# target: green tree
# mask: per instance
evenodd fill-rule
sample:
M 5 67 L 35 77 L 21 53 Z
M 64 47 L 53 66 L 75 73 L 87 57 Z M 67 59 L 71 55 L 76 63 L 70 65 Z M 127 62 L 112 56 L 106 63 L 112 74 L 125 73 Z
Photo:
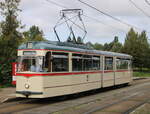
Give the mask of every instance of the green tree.
M 105 43 L 103 47 L 103 50 L 106 51 L 110 50 L 110 47 L 108 43 Z
M 86 45 L 87 46 L 93 48 L 93 44 L 91 42 L 87 42 Z
M 105 43 L 103 49 L 106 51 L 119 52 L 121 52 L 122 48 L 122 45 L 119 41 L 117 36 L 115 36 L 113 41 L 108 44 L 109 43 Z
M 135 32 L 133 28 L 131 28 L 129 32 L 128 32 L 126 36 L 124 45 L 122 51 L 124 53 L 125 53 L 129 54 L 133 56 L 133 62 L 134 66 L 138 66 L 136 65 L 137 61 L 138 57 L 137 58 L 138 52 L 138 46 L 139 48 L 138 43 L 138 33 Z
M 45 41 L 46 40 L 43 36 L 43 31 L 38 28 L 40 27 L 33 25 L 35 26 L 29 27 L 31 28 L 27 31 L 23 33 L 24 37 L 25 37 L 25 41 Z
M 117 36 L 115 36 L 114 40 L 111 45 L 113 46 L 111 47 L 110 51 L 115 52 L 121 52 L 123 46 L 122 45 L 119 41 Z
M 94 49 L 99 50 L 103 50 L 103 45 L 98 43 L 95 43 L 93 46 Z
M 148 56 L 149 56 L 149 49 L 148 38 L 146 34 L 146 31 L 143 31 L 138 37 L 138 46 L 139 44 L 138 51 L 138 56 L 137 54 L 138 60 L 137 59 L 138 63 L 138 67 L 142 69 L 144 67 L 148 67 L 150 64 L 149 65 L 150 60 Z
M 144 31 L 140 34 L 137 33 L 131 28 L 127 35 L 126 36 L 126 37 L 123 49 L 122 48 L 122 52 L 129 54 L 133 56 L 133 63 L 134 67 L 139 68 L 147 67 L 149 62 L 150 62 L 149 59 L 149 48 L 148 39 L 145 31 Z
M 11 62 L 15 61 L 17 53 L 16 49 L 17 49 L 18 46 L 22 41 L 21 33 L 17 30 L 21 28 L 21 22 L 17 19 L 18 13 L 18 12 L 22 11 L 18 8 L 20 1 L 21 0 L 4 0 L 6 1 L 0 2 L 0 13 L 3 17 L 4 20 L 0 23 L 1 24 L 0 28 L 1 32 L 0 41 L 0 56 L 1 54 L 0 61 L 0 81 L 4 83 L 10 82 L 11 78 Z

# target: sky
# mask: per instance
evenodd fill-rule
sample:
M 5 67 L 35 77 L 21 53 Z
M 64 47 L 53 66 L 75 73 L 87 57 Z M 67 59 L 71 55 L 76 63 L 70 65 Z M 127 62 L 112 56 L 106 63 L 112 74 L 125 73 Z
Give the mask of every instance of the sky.
M 97 42 L 102 44 L 110 42 L 114 39 L 114 35 L 119 37 L 119 41 L 123 43 L 125 39 L 125 37 L 130 28 L 130 27 L 116 21 L 112 19 L 85 5 L 81 3 L 77 0 L 21 0 L 21 2 L 19 8 L 23 11 L 19 13 L 19 20 L 21 20 L 23 25 L 26 25 L 24 29 L 22 31 L 28 30 L 32 25 L 36 25 L 40 27 L 43 31 L 44 32 L 44 36 L 46 39 L 54 41 L 57 40 L 55 35 L 53 31 L 53 27 L 55 26 L 57 22 L 60 18 L 60 10 L 65 9 L 63 8 L 51 3 L 51 1 L 52 1 L 62 6 L 64 6 L 68 8 L 81 8 L 86 16 L 88 16 L 89 17 L 82 16 L 82 18 L 86 27 L 87 33 L 87 37 L 86 35 L 85 42 L 91 41 L 89 42 L 95 43 Z M 95 7 L 100 10 L 109 14 L 119 19 L 140 29 L 134 29 L 138 32 L 140 32 L 143 30 L 149 31 L 148 36 L 149 38 L 150 36 L 150 5 L 149 5 L 144 1 L 146 0 L 132 0 L 135 4 L 141 8 L 144 12 L 146 12 L 149 17 L 147 16 L 136 8 L 129 0 L 82 0 L 85 2 Z M 67 36 L 68 29 L 65 24 L 59 27 L 58 28 L 58 32 L 60 36 L 61 41 L 62 41 L 66 40 Z M 79 28 L 74 27 L 75 30 L 77 34 L 76 36 L 80 35 L 81 31 L 77 29 Z M 80 24 L 80 21 L 76 20 L 77 24 Z M 91 17 L 95 19 L 87 18 Z

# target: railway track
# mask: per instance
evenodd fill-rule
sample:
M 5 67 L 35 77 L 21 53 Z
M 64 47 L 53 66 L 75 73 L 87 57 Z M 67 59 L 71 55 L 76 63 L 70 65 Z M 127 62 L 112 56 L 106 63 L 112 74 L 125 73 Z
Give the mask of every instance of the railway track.
M 100 100 L 96 100 L 93 102 L 87 103 L 80 105 L 65 109 L 58 111 L 58 113 L 65 114 L 66 114 L 74 112 L 74 114 L 104 114 L 108 113 L 113 114 L 128 114 L 134 110 L 138 107 L 148 102 L 149 102 L 150 98 L 150 83 L 148 82 L 143 85 L 135 85 L 138 87 L 134 87 L 128 91 L 129 94 L 125 94 L 121 89 L 122 92 L 116 93 L 121 95 L 114 96 L 114 94 L 111 94 L 106 97 L 107 98 L 101 97 L 105 99 L 103 101 L 103 99 L 99 101 Z M 141 87 L 145 87 L 142 90 L 138 91 L 139 87 L 141 90 Z
M 0 106 L 0 114 L 7 113 L 15 113 L 23 110 L 27 110 L 43 106 L 54 103 L 64 101 L 62 100 L 66 100 L 62 98 L 64 97 L 60 98 L 62 97 L 56 97 L 52 98 L 38 99 L 21 99 L 23 98 L 16 99 L 18 98 L 11 100 L 13 101 L 9 101 L 5 103 L 2 103 Z
M 124 114 L 128 114 L 130 113 L 140 106 L 146 103 L 150 100 L 150 97 L 147 98 L 143 100 L 141 100 L 137 102 L 136 101 L 137 100 L 133 100 L 134 97 L 134 99 L 138 99 L 139 94 L 140 95 L 142 96 L 141 94 L 145 93 L 150 95 L 150 93 L 149 91 L 148 93 L 146 89 L 145 91 L 143 91 L 140 93 L 136 93 L 121 99 L 115 102 L 105 105 L 101 107 L 97 107 L 92 109 L 92 110 L 89 111 L 84 113 L 84 114 L 88 114 L 99 113 L 99 114 L 103 112 L 115 112 L 117 113 L 116 114 L 119 112 L 121 113 Z M 132 104 L 134 104 L 134 106 L 128 107 L 125 109 L 121 111 L 120 111 L 117 112 L 117 110 L 119 110 L 120 107 L 118 107 L 118 109 L 114 109 L 113 107 L 121 105 L 126 102 L 134 102 L 134 101 L 136 102 Z M 148 90 L 150 91 L 150 89 Z
M 80 94 L 77 96 L 76 97 L 68 96 L 67 97 L 63 99 L 63 97 L 59 97 L 43 99 L 18 99 L 1 104 L 0 105 L 0 114 L 7 113 L 16 113 L 20 112 L 24 113 L 32 111 L 34 112 L 35 111 L 39 112 L 42 111 L 48 111 L 44 113 L 52 113 L 70 109 L 73 107 L 75 107 L 80 110 L 81 110 L 81 113 L 89 114 L 91 113 L 95 113 L 98 111 L 103 110 L 118 104 L 123 103 L 126 101 L 136 97 L 137 95 L 141 95 L 142 93 L 149 94 L 150 94 L 150 93 L 145 93 L 150 89 L 148 86 L 146 90 L 145 89 L 139 92 L 139 93 L 135 91 L 135 92 L 132 93 L 133 90 L 142 87 L 149 85 L 149 79 L 144 79 L 142 80 L 136 80 L 134 81 L 132 86 L 127 86 L 124 88 L 116 87 L 115 89 L 111 88 L 102 89 L 92 93 L 90 92 L 85 92 L 84 94 Z M 103 99 L 107 98 L 113 99 L 110 97 L 116 95 L 120 94 L 124 94 L 125 91 L 127 91 L 133 95 L 127 96 L 118 100 L 114 99 L 114 102 L 108 104 L 107 102 L 105 105 L 104 105 L 97 108 L 97 107 L 91 109 L 84 112 L 84 110 L 82 113 L 82 109 L 78 108 L 81 106 L 83 108 L 87 106 L 85 105 L 89 105 L 93 106 L 100 101 L 101 102 L 103 102 L 102 98 Z M 139 106 L 143 104 L 148 100 L 146 99 L 145 101 L 141 101 L 140 103 L 125 111 L 123 112 L 126 114 L 130 113 L 133 110 Z M 45 110 L 48 105 L 49 109 L 50 110 Z M 58 108 L 53 108 L 56 107 Z M 99 96 L 100 94 L 100 98 Z M 130 89 L 131 88 L 133 89 Z

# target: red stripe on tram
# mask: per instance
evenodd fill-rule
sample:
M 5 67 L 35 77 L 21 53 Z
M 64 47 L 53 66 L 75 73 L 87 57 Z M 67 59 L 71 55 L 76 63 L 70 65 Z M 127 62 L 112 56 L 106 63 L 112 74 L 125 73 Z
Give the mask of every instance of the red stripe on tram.
M 44 74 L 40 73 L 28 74 L 21 73 L 17 73 L 16 76 L 23 76 L 27 77 L 38 76 L 58 76 L 71 75 L 75 75 L 88 74 L 101 73 L 102 73 L 102 71 L 99 71 L 95 72 L 78 72 L 64 73 L 48 73 Z M 128 70 L 118 70 L 118 71 L 114 71 L 116 72 L 128 72 Z M 112 70 L 108 70 L 110 71 L 104 71 L 104 73 L 108 73 L 115 72 Z
M 112 70 L 108 70 L 104 71 L 104 73 L 110 73 L 115 71 Z
M 102 71 L 99 71 L 95 72 L 78 72 L 64 73 L 48 73 L 44 74 L 40 73 L 28 74 L 18 73 L 15 75 L 20 76 L 24 76 L 28 77 L 35 76 L 59 76 L 70 75 L 74 75 L 87 74 L 100 73 L 102 73 Z
M 117 72 L 128 72 L 132 70 L 116 70 L 118 71 L 114 71 Z

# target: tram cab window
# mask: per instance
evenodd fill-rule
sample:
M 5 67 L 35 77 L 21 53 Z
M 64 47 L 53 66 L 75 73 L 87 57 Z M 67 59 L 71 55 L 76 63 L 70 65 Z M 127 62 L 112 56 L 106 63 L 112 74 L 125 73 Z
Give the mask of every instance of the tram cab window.
M 113 70 L 113 57 L 105 57 L 105 70 Z
M 35 57 L 23 56 L 18 58 L 17 72 L 43 72 L 43 57 Z
M 52 72 L 65 72 L 69 71 L 69 68 L 68 63 L 69 65 L 68 61 L 69 63 L 68 58 L 68 53 L 58 53 L 54 52 L 56 53 L 52 53 L 52 59 L 53 57 L 52 62 Z
M 72 71 L 82 71 L 82 67 L 83 63 L 82 60 L 83 62 L 83 56 L 80 54 L 72 54 Z
M 121 58 L 117 58 L 116 61 L 116 68 L 119 69 L 128 69 L 129 64 L 130 60 L 125 59 Z

